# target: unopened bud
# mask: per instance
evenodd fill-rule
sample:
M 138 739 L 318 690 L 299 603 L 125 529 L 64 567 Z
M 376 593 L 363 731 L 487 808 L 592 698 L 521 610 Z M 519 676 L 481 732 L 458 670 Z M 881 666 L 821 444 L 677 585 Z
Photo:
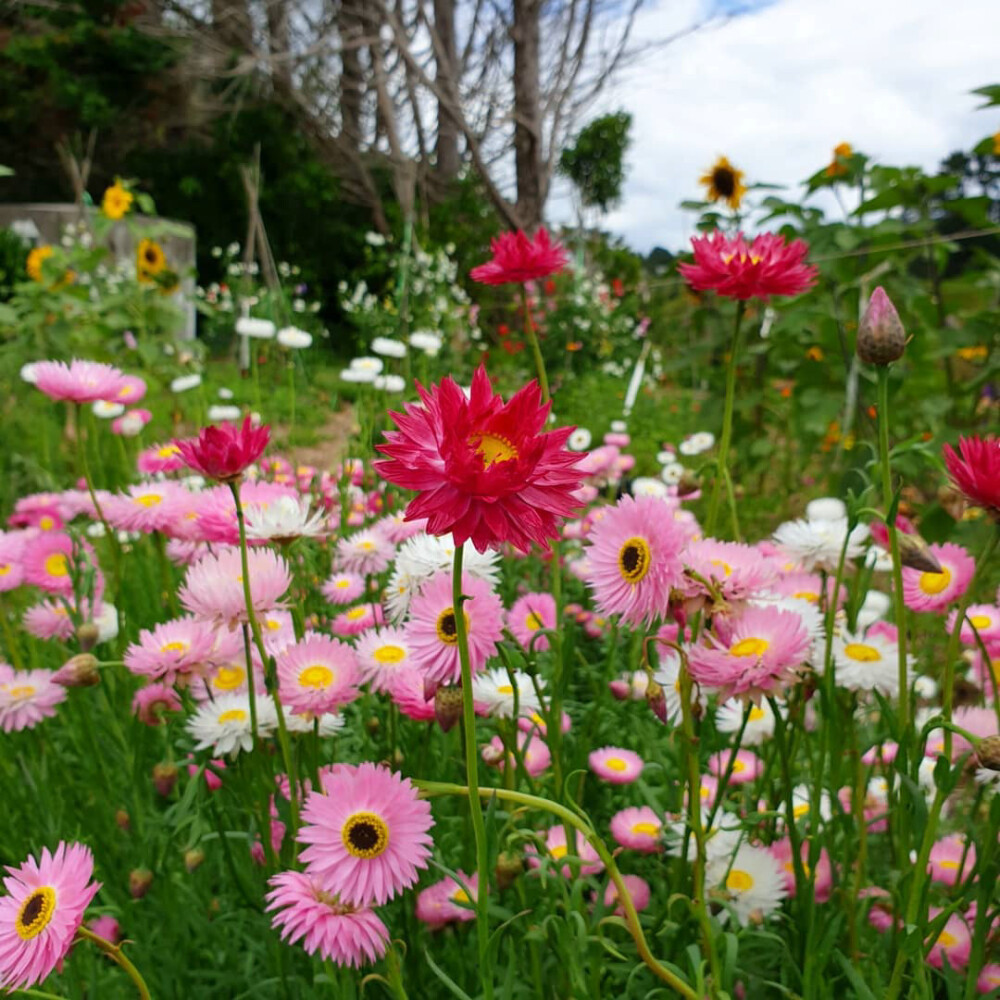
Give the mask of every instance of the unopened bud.
M 502 747 L 498 747 L 489 742 L 481 751 L 481 756 L 484 762 L 489 766 L 498 766 L 503 762 L 505 755 L 504 751 Z
M 203 850 L 199 848 L 193 848 L 185 852 L 184 859 L 184 863 L 187 873 L 193 873 L 205 860 L 205 854 Z
M 99 683 L 98 660 L 90 653 L 80 653 L 70 658 L 51 678 L 54 682 L 65 687 L 75 687 L 92 686 Z
M 700 490 L 700 482 L 697 477 L 691 470 L 685 469 L 680 479 L 677 484 L 677 497 L 682 498 L 691 496 Z
M 81 651 L 88 652 L 95 646 L 99 638 L 100 634 L 98 626 L 91 622 L 80 625 L 76 633 L 76 637 Z
M 130 818 L 128 812 L 124 809 L 118 809 L 115 814 L 115 824 L 122 830 L 128 832 L 130 829 Z
M 899 547 L 900 561 L 903 566 L 927 573 L 939 574 L 943 571 L 940 563 L 925 541 L 919 535 L 898 533 L 897 538 Z
M 666 698 L 662 686 L 656 681 L 651 678 L 649 679 L 646 691 L 646 699 L 649 706 L 660 722 L 665 724 L 667 720 L 667 711 Z
M 495 875 L 498 888 L 502 891 L 511 885 L 516 878 L 523 872 L 523 861 L 520 855 L 505 851 L 498 854 L 495 871 Z
M 435 717 L 443 732 L 447 732 L 452 728 L 462 715 L 462 690 L 458 687 L 442 687 L 438 688 L 434 696 Z
M 369 735 L 374 736 L 377 734 L 380 728 L 380 722 L 378 718 L 373 715 L 365 720 L 364 725 Z
M 977 747 L 977 754 L 980 765 L 986 769 L 994 771 L 1000 771 L 1000 735 L 994 735 L 986 738 L 979 741 Z
M 140 899 L 144 897 L 148 891 L 153 881 L 153 873 L 147 869 L 135 869 L 129 873 L 129 892 L 133 899 Z
M 158 763 L 153 767 L 152 777 L 153 783 L 159 795 L 165 797 L 169 796 L 176 784 L 179 776 L 178 768 L 172 763 Z
M 903 355 L 906 342 L 906 335 L 897 311 L 881 286 L 875 289 L 866 308 L 859 325 L 856 344 L 857 355 L 862 361 L 881 366 L 897 360 Z

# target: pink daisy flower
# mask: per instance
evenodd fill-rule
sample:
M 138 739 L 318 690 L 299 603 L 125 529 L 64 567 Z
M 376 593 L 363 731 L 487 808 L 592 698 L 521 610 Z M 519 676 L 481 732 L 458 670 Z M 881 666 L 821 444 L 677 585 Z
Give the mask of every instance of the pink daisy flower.
M 316 634 L 286 648 L 277 658 L 277 669 L 281 701 L 295 712 L 317 715 L 335 711 L 358 697 L 359 672 L 354 651 L 351 647 L 334 639 Z
M 941 573 L 924 572 L 906 567 L 903 568 L 903 591 L 906 605 L 914 611 L 925 612 L 941 611 L 961 598 L 971 581 L 975 568 L 975 560 L 960 546 L 950 543 L 940 545 L 932 544 L 928 547 L 941 566 Z
M 241 651 L 239 658 L 234 657 L 203 671 L 201 676 L 191 679 L 189 690 L 196 701 L 203 702 L 216 699 L 229 694 L 247 694 L 249 690 L 248 674 L 244 655 Z M 263 668 L 258 651 L 252 647 L 251 652 L 251 661 L 255 695 L 267 694 Z M 238 638 L 240 633 L 233 633 Z
M 717 616 L 714 622 L 715 634 L 710 640 L 712 644 L 692 647 L 689 651 L 689 666 L 692 677 L 701 685 L 718 689 L 723 699 L 739 696 L 757 701 L 765 694 L 778 693 L 793 680 L 809 653 L 811 640 L 800 616 L 791 611 L 768 607 L 750 606 L 735 618 Z
M 366 529 L 340 539 L 337 544 L 335 556 L 336 564 L 339 570 L 357 574 L 362 576 L 381 573 L 388 567 L 395 552 L 395 547 L 378 530 Z
M 976 860 L 976 851 L 974 843 L 959 834 L 952 834 L 937 841 L 932 847 L 929 854 L 928 871 L 932 880 L 951 886 L 965 880 L 975 866 Z
M 763 773 L 763 762 L 760 757 L 748 750 L 739 749 L 735 751 L 729 750 L 724 750 L 712 755 L 708 761 L 708 767 L 710 772 L 719 779 L 723 779 L 732 759 L 732 769 L 729 778 L 729 785 L 737 785 L 752 782 Z
M 179 593 L 181 604 L 196 617 L 232 626 L 249 621 L 244 596 L 241 556 L 239 549 L 226 549 L 205 555 L 190 567 Z M 248 562 L 251 600 L 255 616 L 259 617 L 282 605 L 281 599 L 291 585 L 291 573 L 285 559 L 271 549 L 252 549 L 248 553 Z
M 613 816 L 610 823 L 611 833 L 617 843 L 625 848 L 639 851 L 643 853 L 656 853 L 662 850 L 662 820 L 649 806 L 624 808 Z
M 345 605 L 351 603 L 363 594 L 365 583 L 363 576 L 348 572 L 339 572 L 331 576 L 322 586 L 321 590 L 324 596 L 332 605 Z
M 550 767 L 552 760 L 550 749 L 543 739 L 534 737 L 532 733 L 519 731 L 517 735 L 517 751 L 523 761 L 524 769 L 530 777 L 537 777 L 542 774 Z M 516 763 L 512 754 L 506 752 L 503 742 L 499 736 L 494 736 L 483 750 L 481 754 L 487 763 L 498 767 L 502 772 L 508 764 L 514 767 Z
M 952 969 L 964 969 L 968 964 L 971 951 L 972 937 L 968 926 L 963 918 L 957 913 L 952 913 L 931 946 L 926 958 L 927 963 L 937 969 L 943 968 L 945 958 Z M 940 907 L 931 906 L 928 912 L 928 917 L 931 922 L 942 912 Z
M 149 726 L 157 726 L 166 723 L 165 715 L 169 712 L 180 712 L 182 708 L 181 701 L 175 690 L 169 685 L 157 682 L 142 687 L 135 693 L 132 703 L 132 710 L 141 722 Z
M 370 603 L 356 605 L 341 613 L 334 618 L 330 624 L 331 631 L 338 636 L 347 637 L 359 635 L 365 631 L 384 624 L 385 620 L 381 605 Z
M 180 449 L 177 444 L 171 441 L 152 446 L 140 452 L 137 461 L 138 471 L 146 475 L 174 472 L 186 468 Z
M 625 749 L 608 746 L 591 752 L 588 757 L 589 767 L 599 778 L 613 784 L 629 784 L 639 779 L 645 765 L 640 755 Z
M 423 673 L 413 667 L 406 667 L 392 672 L 387 681 L 387 690 L 392 699 L 404 715 L 416 721 L 434 721 L 436 717 L 434 698 L 427 700 Z
M 506 625 L 518 642 L 526 649 L 540 652 L 549 649 L 549 640 L 547 636 L 537 634 L 542 629 L 553 629 L 556 624 L 556 605 L 554 597 L 548 593 L 530 593 L 518 599 L 506 614 Z
M 121 386 L 113 401 L 131 406 L 135 405 L 145 397 L 147 390 L 147 384 L 141 377 L 123 373 Z
M 399 545 L 410 538 L 422 533 L 426 530 L 426 519 L 406 520 L 404 512 L 400 511 L 385 515 L 376 522 L 373 528 L 379 532 L 390 542 L 394 545 Z
M 286 871 L 273 876 L 268 883 L 272 888 L 266 897 L 266 911 L 273 913 L 271 926 L 280 931 L 282 939 L 292 944 L 300 940 L 306 952 L 334 962 L 338 966 L 360 967 L 383 957 L 388 946 L 389 932 L 375 911 L 341 902 L 313 877 L 305 873 Z
M 120 926 L 118 921 L 112 915 L 103 915 L 87 922 L 87 926 L 93 933 L 107 941 L 117 944 L 121 938 Z
M 648 496 L 633 497 L 625 496 L 592 528 L 585 553 L 589 563 L 588 584 L 594 593 L 596 606 L 602 615 L 619 614 L 623 620 L 635 624 L 649 623 L 666 614 L 672 588 L 680 586 L 683 581 L 683 564 L 680 556 L 686 541 L 684 531 L 673 518 L 671 511 L 660 498 Z
M 977 981 L 977 988 L 980 994 L 989 994 L 1000 988 L 1000 963 L 989 963 L 983 966 Z
M 60 842 L 53 854 L 43 847 L 39 862 L 32 855 L 19 867 L 7 867 L 8 876 L 3 879 L 7 895 L 0 897 L 0 986 L 6 989 L 26 988 L 41 982 L 64 960 L 83 921 L 84 912 L 100 888 L 100 883 L 90 881 L 93 874 L 93 855 L 84 845 Z
M 25 541 L 17 534 L 0 533 L 0 593 L 14 590 L 24 582 L 24 567 L 21 559 Z
M 898 753 L 899 747 L 898 743 L 891 741 L 886 742 L 874 745 L 861 756 L 861 762 L 867 766 L 874 766 L 877 764 L 889 765 L 893 763 Z
M 648 882 L 639 876 L 626 874 L 622 878 L 637 913 L 643 911 L 648 907 L 651 896 L 651 890 Z M 619 900 L 618 888 L 614 882 L 610 882 L 605 891 L 603 901 L 605 909 L 612 909 L 616 915 L 624 916 L 625 912 L 624 906 Z
M 416 790 L 409 781 L 385 767 L 366 762 L 359 765 L 353 773 L 345 771 L 332 775 L 324 784 L 325 794 L 310 793 L 302 810 L 303 825 L 297 839 L 308 846 L 301 853 L 301 859 L 307 866 L 307 872 L 343 900 L 362 907 L 376 901 L 379 905 L 417 882 L 419 869 L 427 867 L 432 839 L 429 832 L 433 822 L 429 803 L 419 798 Z
M 391 691 L 391 679 L 398 671 L 408 669 L 412 664 L 411 654 L 404 630 L 400 628 L 388 627 L 377 630 L 370 630 L 360 637 L 356 646 L 357 660 L 364 680 L 368 682 L 373 691 Z
M 74 541 L 69 535 L 60 532 L 37 534 L 26 543 L 23 553 L 24 576 L 26 582 L 50 593 L 69 595 L 73 593 L 73 575 L 79 572 L 78 557 L 74 550 Z
M 111 427 L 113 433 L 125 437 L 136 437 L 152 419 L 152 412 L 143 408 L 128 409 L 124 414 L 112 420 Z
M 21 671 L 10 671 L 0 683 L 0 727 L 5 733 L 33 727 L 44 719 L 56 715 L 55 706 L 66 699 L 66 688 L 56 682 L 53 671 L 42 669 L 33 669 Z
M 71 640 L 75 633 L 75 627 L 67 607 L 54 601 L 46 600 L 27 608 L 22 619 L 24 629 L 31 635 L 41 639 L 57 639 L 64 641 Z
M 216 644 L 215 629 L 207 622 L 192 618 L 183 618 L 162 623 L 151 630 L 141 630 L 137 642 L 131 644 L 124 655 L 124 663 L 129 670 L 138 676 L 174 683 L 179 675 L 192 674 L 211 660 Z
M 789 837 L 774 842 L 767 848 L 778 863 L 783 874 L 788 896 L 793 897 L 796 891 L 792 846 Z M 827 850 L 822 847 L 813 873 L 814 885 L 814 897 L 818 903 L 825 903 L 829 899 L 832 888 L 832 870 Z M 807 841 L 800 844 L 800 854 L 806 875 L 809 876 L 808 859 L 811 847 Z
M 434 574 L 413 598 L 410 607 L 410 620 L 405 624 L 404 632 L 412 652 L 414 664 L 423 672 L 429 681 L 439 683 L 453 683 L 461 676 L 456 619 L 452 601 L 452 573 L 446 570 Z M 503 608 L 500 599 L 484 581 L 469 574 L 462 574 L 462 591 L 469 599 L 462 604 L 466 623 L 472 674 L 481 671 L 502 637 Z
M 35 386 L 50 398 L 57 401 L 67 401 L 79 404 L 92 403 L 100 400 L 115 401 L 125 384 L 125 376 L 120 370 L 110 365 L 89 361 L 73 359 L 68 365 L 64 362 L 46 361 L 38 363 L 35 368 Z
M 164 482 L 155 483 L 151 482 L 129 487 L 125 493 L 112 496 L 102 507 L 106 520 L 114 527 L 120 530 L 148 533 L 154 531 L 164 532 L 169 530 L 175 518 L 174 503 L 179 494 L 187 495 L 176 484 Z
M 474 920 L 476 915 L 474 906 L 478 890 L 478 874 L 469 875 L 460 870 L 455 873 L 459 876 L 459 881 L 449 877 L 426 888 L 419 893 L 416 900 L 416 916 L 422 922 L 427 924 L 433 929 L 437 929 L 450 922 L 466 922 Z
M 596 851 L 579 830 L 575 830 L 576 855 L 570 855 L 567 845 L 565 827 L 561 824 L 545 830 L 545 855 L 540 855 L 537 847 L 531 843 L 526 846 L 526 859 L 530 867 L 534 869 L 541 867 L 543 857 L 550 860 L 561 861 L 568 856 L 577 858 L 579 862 L 571 867 L 569 863 L 555 869 L 565 878 L 575 877 L 575 869 L 582 875 L 594 874 L 604 870 L 604 865 Z M 550 865 L 550 872 L 555 867 Z
M 562 271 L 568 263 L 568 255 L 561 242 L 553 241 L 546 227 L 539 227 L 534 236 L 529 238 L 520 228 L 514 232 L 504 232 L 491 240 L 492 259 L 470 270 L 470 277 L 477 282 L 493 285 L 512 283 L 522 284 Z
M 975 604 L 969 606 L 961 626 L 960 640 L 965 645 L 977 647 L 976 632 L 986 645 L 1000 643 L 1000 607 L 987 604 Z M 956 623 L 957 611 L 953 611 L 947 620 L 947 627 L 949 632 L 953 631 Z
M 728 602 L 744 601 L 757 596 L 763 591 L 769 589 L 779 575 L 776 564 L 761 557 L 760 552 L 751 546 L 739 543 L 719 541 L 709 538 L 689 543 L 684 556 L 685 565 L 696 572 L 699 576 L 715 585 L 724 600 Z M 708 595 L 702 583 L 691 578 L 685 577 L 683 589 L 687 596 Z

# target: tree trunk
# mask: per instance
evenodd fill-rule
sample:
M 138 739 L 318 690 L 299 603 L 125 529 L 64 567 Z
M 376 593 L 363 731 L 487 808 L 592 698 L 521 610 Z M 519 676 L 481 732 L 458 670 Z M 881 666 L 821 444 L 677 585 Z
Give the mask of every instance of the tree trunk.
M 521 228 L 532 233 L 542 222 L 543 194 L 541 144 L 540 73 L 540 22 L 541 0 L 513 0 L 514 18 L 512 32 L 514 47 L 514 140 L 517 192 L 517 212 Z
M 435 46 L 436 60 L 436 77 L 444 96 L 439 97 L 437 107 L 436 172 L 439 178 L 446 181 L 453 179 L 458 174 L 459 164 L 458 135 L 459 130 L 453 114 L 447 110 L 445 99 L 457 107 L 457 56 L 455 22 L 455 0 L 434 0 L 434 28 L 440 44 Z
M 252 23 L 246 0 L 211 0 L 212 23 L 219 37 L 227 47 L 243 53 L 252 51 L 253 43 Z
M 362 144 L 362 100 L 364 88 L 364 75 L 361 58 L 364 29 L 358 0 L 343 0 L 339 11 L 338 22 L 341 46 L 341 62 L 340 101 L 343 135 L 350 143 L 354 149 L 360 151 Z
M 267 7 L 268 47 L 273 60 L 272 73 L 276 86 L 291 89 L 291 71 L 290 42 L 287 0 L 270 0 Z

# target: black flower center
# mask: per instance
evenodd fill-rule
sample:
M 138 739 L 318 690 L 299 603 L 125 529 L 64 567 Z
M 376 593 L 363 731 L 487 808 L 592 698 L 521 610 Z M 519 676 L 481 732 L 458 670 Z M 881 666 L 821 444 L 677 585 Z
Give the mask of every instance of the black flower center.
M 728 198 L 732 197 L 736 189 L 736 179 L 733 170 L 727 167 L 715 167 L 712 173 L 712 183 L 714 188 L 722 198 Z

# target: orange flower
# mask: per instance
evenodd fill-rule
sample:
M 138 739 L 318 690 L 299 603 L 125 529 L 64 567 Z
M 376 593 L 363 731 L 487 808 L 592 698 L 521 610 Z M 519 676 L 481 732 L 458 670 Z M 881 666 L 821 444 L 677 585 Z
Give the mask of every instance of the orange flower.
M 582 341 L 573 341 L 566 344 L 566 351 L 574 352 L 578 351 L 582 349 L 583 345 Z
M 53 255 L 54 251 L 52 245 L 42 245 L 34 248 L 29 252 L 26 262 L 26 270 L 30 278 L 39 283 L 43 281 L 42 268 L 43 262 Z
M 817 346 L 812 346 L 807 350 L 806 355 L 809 360 L 818 362 L 824 360 L 824 354 L 821 348 Z
M 853 155 L 853 149 L 850 143 L 843 142 L 835 146 L 833 152 L 833 159 L 826 169 L 827 176 L 832 177 L 846 176 L 849 172 L 849 165 L 843 161 L 850 159 Z

